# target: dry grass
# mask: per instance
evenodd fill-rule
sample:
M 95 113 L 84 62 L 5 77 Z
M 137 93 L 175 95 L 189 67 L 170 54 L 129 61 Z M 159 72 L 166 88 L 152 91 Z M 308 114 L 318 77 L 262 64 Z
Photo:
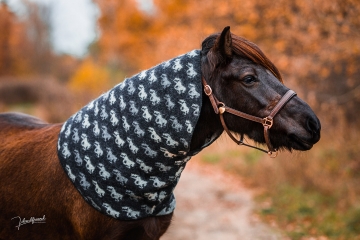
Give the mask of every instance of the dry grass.
M 334 133 L 326 130 L 323 138 L 311 151 L 290 153 L 282 152 L 275 160 L 258 151 L 237 146 L 224 136 L 211 146 L 200 154 L 201 161 L 206 164 L 216 164 L 224 169 L 240 176 L 249 187 L 257 190 L 258 207 L 256 211 L 266 221 L 279 227 L 292 239 L 360 239 L 360 163 L 359 159 L 360 153 L 360 140 L 354 133 L 352 138 L 342 138 L 339 133 Z M 337 137 L 331 136 L 331 133 Z

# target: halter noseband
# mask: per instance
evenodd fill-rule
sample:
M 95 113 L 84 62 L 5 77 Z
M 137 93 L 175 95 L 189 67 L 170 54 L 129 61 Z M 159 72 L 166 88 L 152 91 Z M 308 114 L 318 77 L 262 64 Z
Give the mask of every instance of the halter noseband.
M 235 143 L 239 145 L 243 145 L 249 147 L 268 153 L 270 157 L 274 158 L 278 155 L 277 149 L 273 148 L 272 143 L 271 145 L 269 134 L 269 130 L 273 124 L 273 119 L 275 116 L 290 99 L 297 94 L 293 91 L 289 89 L 272 110 L 268 116 L 264 118 L 256 117 L 231 108 L 227 106 L 222 102 L 221 102 L 213 95 L 211 87 L 207 83 L 204 77 L 202 77 L 202 81 L 204 88 L 204 92 L 209 98 L 214 110 L 216 114 L 219 114 L 222 125 L 224 129 L 230 137 Z M 264 134 L 265 140 L 269 151 L 244 143 L 243 141 L 244 137 L 243 133 L 239 141 L 235 138 L 227 127 L 223 117 L 223 114 L 226 112 L 230 113 L 239 117 L 247 119 L 251 121 L 257 122 L 262 124 L 264 128 Z

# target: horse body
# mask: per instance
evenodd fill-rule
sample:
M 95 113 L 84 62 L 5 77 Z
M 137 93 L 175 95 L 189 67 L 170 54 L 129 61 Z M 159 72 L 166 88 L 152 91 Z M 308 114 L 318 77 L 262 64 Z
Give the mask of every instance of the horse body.
M 80 194 L 69 180 L 60 164 L 57 155 L 57 140 L 62 124 L 47 124 L 36 118 L 22 114 L 12 113 L 0 114 L 0 173 L 1 179 L 0 190 L 1 194 L 0 201 L 1 210 L 0 225 L 0 239 L 154 239 L 148 236 L 157 238 L 163 234 L 169 225 L 172 214 L 156 217 L 152 217 L 135 221 L 120 221 L 102 214 L 85 202 Z M 29 219 L 33 217 L 41 217 L 45 214 L 46 224 L 29 224 L 21 226 L 18 231 L 14 226 L 18 226 L 19 221 L 17 217 Z
M 77 135 L 76 139 L 86 151 L 91 144 L 86 137 L 71 129 L 63 129 L 62 124 L 48 124 L 36 118 L 23 114 L 5 113 L 0 116 L 0 239 L 108 239 L 155 240 L 160 238 L 169 227 L 173 214 L 171 210 L 176 205 L 173 198 L 168 210 L 163 208 L 163 215 L 156 216 L 152 215 L 154 209 L 144 205 L 140 207 L 150 215 L 141 219 L 136 219 L 140 213 L 136 210 L 126 206 L 116 210 L 106 200 L 99 207 L 89 196 L 87 203 L 72 183 L 70 168 L 62 167 L 58 155 L 58 137 L 61 130 L 70 138 L 72 132 Z M 204 40 L 201 55 L 201 74 L 212 88 L 211 92 L 221 103 L 221 108 L 225 105 L 252 115 L 262 117 L 267 117 L 288 89 L 281 82 L 281 75 L 275 67 L 255 45 L 230 33 L 229 28 L 225 28 L 221 34 L 214 34 Z M 172 148 L 181 143 L 188 144 L 191 152 L 200 150 L 214 141 L 224 130 L 222 121 L 225 121 L 228 129 L 241 135 L 245 135 L 259 143 L 265 143 L 265 138 L 261 124 L 244 119 L 228 113 L 219 113 L 207 95 L 202 94 L 202 106 L 187 106 L 183 99 L 172 99 L 168 96 L 164 96 L 166 108 L 172 109 L 175 105 L 181 107 L 181 112 L 185 115 L 191 109 L 197 110 L 198 118 L 197 124 L 193 127 L 187 119 L 182 127 L 189 132 L 194 132 L 190 143 L 180 138 L 178 143 L 162 132 L 156 131 L 151 127 L 142 130 L 152 136 L 150 141 L 163 142 Z M 287 102 L 276 116 L 267 137 L 275 149 L 309 150 L 320 138 L 320 122 L 309 106 L 296 96 Z M 156 170 L 161 172 L 167 170 L 167 162 L 161 162 L 156 159 L 163 156 L 170 160 L 176 156 L 165 148 L 156 149 L 160 154 L 145 143 L 133 147 L 133 151 L 141 151 L 156 162 Z M 160 187 L 167 183 L 154 174 L 146 179 L 137 175 L 127 178 L 114 168 L 111 172 L 121 186 L 135 180 L 140 187 L 154 186 Z M 130 160 L 127 155 L 98 149 L 96 154 L 103 154 L 114 162 L 121 162 L 130 169 L 136 164 L 144 170 L 150 171 L 150 167 L 144 164 L 142 158 Z M 94 161 L 83 155 L 83 159 L 87 166 L 84 172 L 83 185 L 94 183 L 91 179 L 84 179 L 87 172 L 101 172 L 106 179 L 110 172 Z M 144 109 L 120 96 L 118 104 L 111 93 L 107 98 L 122 110 L 128 105 L 132 114 Z M 89 123 L 87 118 L 82 119 L 77 114 L 74 119 L 93 131 L 95 136 L 105 132 L 106 127 L 97 122 Z M 98 195 L 108 194 L 117 201 L 121 201 L 123 195 L 117 192 L 114 185 L 100 188 L 96 181 Z M 19 219 L 46 216 L 46 224 L 26 224 L 17 229 Z M 118 149 L 132 139 L 119 139 L 116 131 L 112 134 L 107 132 L 107 136 L 100 136 L 107 142 L 114 140 Z M 175 119 L 164 119 L 160 112 L 154 111 L 152 115 L 156 124 L 162 127 L 170 120 L 170 125 L 175 123 Z M 110 117 L 97 102 L 92 102 L 87 106 L 103 119 Z M 143 195 L 150 200 L 168 198 L 166 191 L 160 192 L 147 192 Z M 184 87 L 179 80 L 172 79 L 168 76 L 162 76 L 160 82 L 164 83 L 176 82 L 176 91 L 183 93 Z M 131 126 L 123 116 L 115 118 L 123 120 L 121 125 L 113 118 L 113 122 L 129 134 Z M 137 192 L 126 190 L 125 194 L 131 196 L 135 202 L 140 198 Z M 126 221 L 115 219 L 124 213 L 135 220 Z M 190 160 L 189 156 L 184 159 L 176 161 L 172 166 L 185 164 Z M 174 71 L 181 71 L 182 65 L 177 61 L 172 67 Z M 136 89 L 131 81 L 126 91 L 133 94 Z M 181 165 L 173 177 L 179 177 L 185 166 Z M 199 94 L 190 86 L 191 96 L 195 97 Z M 189 65 L 186 70 L 193 76 L 193 68 Z M 143 71 L 139 76 L 145 78 L 149 73 Z M 150 74 L 153 84 L 159 80 Z M 109 216 L 99 212 L 100 208 L 104 209 Z M 169 67 L 170 62 L 165 62 L 161 66 Z M 155 94 L 151 103 L 157 104 Z M 111 157 L 113 153 L 118 157 L 118 161 Z M 177 130 L 181 130 L 176 123 L 173 128 Z M 221 122 L 218 114 L 223 114 Z M 92 207 L 88 202 L 94 203 Z

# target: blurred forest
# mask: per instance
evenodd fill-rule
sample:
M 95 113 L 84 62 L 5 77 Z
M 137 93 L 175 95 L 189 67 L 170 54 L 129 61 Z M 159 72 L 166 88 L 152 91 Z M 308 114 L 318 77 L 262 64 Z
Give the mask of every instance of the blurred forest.
M 308 102 L 318 115 L 322 124 L 322 140 L 309 153 L 284 153 L 274 160 L 250 150 L 232 150 L 232 154 L 225 154 L 210 158 L 205 154 L 203 158 L 205 163 L 216 164 L 244 177 L 248 185 L 260 190 L 258 214 L 287 233 L 293 239 L 305 239 L 322 236 L 326 239 L 339 239 L 360 238 L 360 119 L 358 115 L 360 111 L 360 2 L 356 0 L 292 0 L 228 0 L 224 1 L 204 0 L 193 1 L 187 0 L 154 0 L 154 9 L 141 9 L 136 0 L 94 0 L 100 10 L 98 25 L 100 36 L 89 48 L 89 54 L 81 60 L 68 55 L 53 53 L 49 36 L 49 10 L 44 6 L 25 1 L 27 15 L 21 17 L 14 14 L 4 2 L 0 3 L 0 111 L 18 110 L 38 115 L 52 122 L 65 120 L 83 104 L 128 76 L 195 48 L 200 48 L 201 41 L 209 34 L 220 31 L 229 24 L 233 33 L 244 37 L 257 44 L 280 70 L 286 85 L 293 89 Z

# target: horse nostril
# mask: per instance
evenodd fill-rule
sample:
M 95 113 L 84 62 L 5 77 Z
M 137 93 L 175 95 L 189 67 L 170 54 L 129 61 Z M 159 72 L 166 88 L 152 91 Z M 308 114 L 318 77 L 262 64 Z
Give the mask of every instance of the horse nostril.
M 307 130 L 311 133 L 313 138 L 318 140 L 320 138 L 320 134 L 321 126 L 319 120 L 316 118 L 309 117 L 307 121 Z

